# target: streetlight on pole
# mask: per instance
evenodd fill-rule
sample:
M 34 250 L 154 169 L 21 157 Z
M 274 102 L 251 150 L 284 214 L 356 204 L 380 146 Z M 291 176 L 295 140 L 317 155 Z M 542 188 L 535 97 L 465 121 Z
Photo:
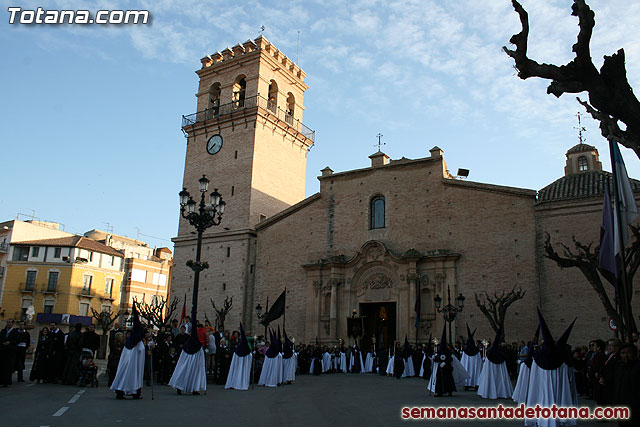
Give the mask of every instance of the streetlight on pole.
M 451 324 L 455 319 L 458 313 L 462 311 L 464 307 L 464 303 L 465 297 L 461 294 L 457 297 L 455 299 L 456 306 L 452 305 L 451 303 L 450 286 L 447 287 L 448 293 L 448 303 L 442 308 L 442 298 L 437 294 L 434 298 L 434 302 L 437 312 L 442 313 L 445 321 L 449 323 L 449 341 L 453 346 Z
M 181 209 L 181 216 L 197 229 L 197 241 L 196 258 L 195 262 L 192 260 L 187 261 L 186 265 L 194 271 L 194 279 L 192 303 L 191 323 L 191 333 L 197 332 L 197 324 L 196 320 L 199 279 L 200 272 L 209 267 L 208 263 L 200 261 L 203 232 L 209 227 L 219 225 L 226 205 L 221 196 L 216 189 L 210 194 L 208 202 L 204 201 L 208 190 L 209 181 L 204 174 L 198 181 L 201 194 L 201 199 L 199 205 L 196 202 L 185 188 L 179 193 Z M 197 212 L 195 207 L 198 206 Z

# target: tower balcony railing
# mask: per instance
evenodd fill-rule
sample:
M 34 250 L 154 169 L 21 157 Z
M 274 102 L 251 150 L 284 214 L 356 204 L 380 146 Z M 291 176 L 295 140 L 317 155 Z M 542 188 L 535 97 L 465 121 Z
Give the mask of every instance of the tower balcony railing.
M 7 252 L 9 247 L 9 243 L 5 241 L 4 242 L 0 242 L 0 252 Z
M 246 109 L 257 107 L 267 110 L 270 114 L 275 116 L 279 120 L 285 122 L 288 126 L 304 136 L 313 142 L 315 141 L 315 131 L 305 125 L 288 112 L 283 110 L 274 103 L 259 95 L 255 96 L 249 97 L 233 101 L 229 103 L 220 105 L 216 105 L 210 108 L 191 114 L 182 117 L 182 128 L 206 121 L 215 118 L 221 118 L 232 113 Z

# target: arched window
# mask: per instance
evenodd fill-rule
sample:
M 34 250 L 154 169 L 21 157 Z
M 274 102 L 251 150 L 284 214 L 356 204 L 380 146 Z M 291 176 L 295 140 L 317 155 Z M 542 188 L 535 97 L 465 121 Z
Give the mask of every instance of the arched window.
M 295 99 L 294 95 L 290 92 L 289 91 L 287 98 L 287 107 L 286 111 L 285 120 L 288 124 L 292 125 L 295 111 Z
M 585 156 L 580 156 L 578 159 L 578 170 L 581 171 L 587 171 L 588 169 L 588 164 L 587 160 Z
M 277 111 L 278 86 L 274 79 L 270 81 L 267 108 L 274 113 L 278 112 Z
M 211 85 L 209 92 L 209 101 L 208 108 L 210 110 L 210 114 L 213 118 L 219 114 L 221 87 L 220 83 L 215 83 Z
M 237 77 L 233 86 L 233 96 L 234 108 L 244 108 L 244 104 L 246 93 L 246 80 L 244 75 L 242 75 Z
M 373 229 L 381 228 L 385 228 L 385 200 L 384 196 L 376 196 L 371 200 L 370 209 L 370 228 Z

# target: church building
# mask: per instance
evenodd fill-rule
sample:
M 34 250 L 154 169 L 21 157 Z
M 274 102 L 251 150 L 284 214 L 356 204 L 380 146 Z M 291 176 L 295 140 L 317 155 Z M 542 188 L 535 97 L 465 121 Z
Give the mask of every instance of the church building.
M 183 116 L 182 129 L 187 138 L 183 188 L 198 195 L 198 179 L 205 174 L 227 203 L 221 225 L 209 228 L 203 235 L 202 259 L 211 266 L 200 274 L 198 311 L 214 319 L 211 299 L 219 307 L 227 296 L 234 302 L 225 322 L 226 329 L 238 329 L 240 320 L 251 334 L 263 334 L 255 308 L 274 301 L 286 287 L 286 330 L 299 342 L 337 343 L 340 338 L 348 342 L 347 319 L 355 313 L 363 318 L 365 337 L 389 344 L 394 341 L 426 342 L 431 334 L 439 336 L 445 321 L 434 305 L 436 294 L 443 298 L 443 306 L 463 294 L 466 304 L 452 325 L 455 338 L 466 334 L 465 322 L 478 330 L 476 337 L 492 339 L 494 334 L 475 302 L 477 296 L 521 288 L 526 294 L 509 308 L 506 320 L 506 340 L 530 340 L 537 326 L 536 306 L 541 308 L 554 333 L 560 333 L 577 316 L 572 342 L 585 345 L 590 339 L 610 337 L 609 320 L 600 300 L 578 269 L 562 269 L 543 255 L 547 233 L 553 244 L 572 244 L 572 235 L 582 242 L 598 244 L 605 179 L 612 174 L 603 171 L 595 147 L 580 143 L 568 151 L 564 176 L 539 191 L 462 180 L 449 173 L 441 147 L 426 148 L 424 158 L 391 160 L 381 150 L 370 156 L 370 167 L 337 173 L 327 167 L 320 172 L 320 192 L 305 198 L 306 159 L 316 134 L 303 124 L 305 72 L 262 36 L 201 59 L 196 113 Z M 193 271 L 184 264 L 196 255 L 195 229 L 181 217 L 175 247 L 172 294 L 191 301 Z M 640 182 L 632 180 L 634 191 L 640 191 Z

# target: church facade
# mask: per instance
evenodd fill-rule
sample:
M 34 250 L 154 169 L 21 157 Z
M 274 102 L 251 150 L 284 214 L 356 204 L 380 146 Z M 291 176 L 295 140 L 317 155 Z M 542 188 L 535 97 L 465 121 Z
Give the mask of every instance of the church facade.
M 465 335 L 465 323 L 478 330 L 477 337 L 494 338 L 489 323 L 475 303 L 475 295 L 507 292 L 515 287 L 525 290 L 524 298 L 511 305 L 506 318 L 507 341 L 531 339 L 537 325 L 535 307 L 541 307 L 554 333 L 564 330 L 576 315 L 579 319 L 571 342 L 582 344 L 591 339 L 610 336 L 609 320 L 595 292 L 577 269 L 561 269 L 543 255 L 547 232 L 554 243 L 570 244 L 572 236 L 597 245 L 605 180 L 610 174 L 601 170 L 597 149 L 581 143 L 567 152 L 566 175 L 539 191 L 459 180 L 449 173 L 441 148 L 425 149 L 425 158 L 391 160 L 380 151 L 370 156 L 371 167 L 338 173 L 327 167 L 321 171 L 319 192 L 304 199 L 307 152 L 314 142 L 314 133 L 302 123 L 305 73 L 263 37 L 202 58 L 196 113 L 183 117 L 183 130 L 188 138 L 183 187 L 197 195 L 197 179 L 206 174 L 228 204 L 221 225 L 205 231 L 201 256 L 211 267 L 200 274 L 199 310 L 213 320 L 212 300 L 219 306 L 227 296 L 234 301 L 225 323 L 226 329 L 237 329 L 240 320 L 251 333 L 262 334 L 255 307 L 274 301 L 286 287 L 286 330 L 300 342 L 336 343 L 340 339 L 347 340 L 347 318 L 355 313 L 363 318 L 365 337 L 390 343 L 396 340 L 424 341 L 440 335 L 445 321 L 434 305 L 434 297 L 465 297 L 465 306 L 452 326 L 454 336 Z M 194 273 L 184 264 L 195 257 L 196 238 L 189 224 L 181 218 L 175 248 L 172 294 L 190 300 Z

